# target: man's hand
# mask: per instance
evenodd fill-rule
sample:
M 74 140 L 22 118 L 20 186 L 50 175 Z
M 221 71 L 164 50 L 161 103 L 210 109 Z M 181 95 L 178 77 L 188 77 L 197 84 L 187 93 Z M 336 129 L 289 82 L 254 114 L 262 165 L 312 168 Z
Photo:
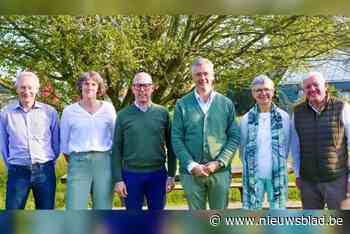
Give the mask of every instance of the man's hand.
M 194 167 L 193 168 L 191 171 L 192 175 L 199 176 L 209 176 L 209 173 L 205 165 L 200 164 Z
M 172 191 L 174 189 L 175 185 L 175 178 L 171 177 L 168 177 L 166 183 L 166 191 L 167 193 Z
M 209 162 L 206 164 L 205 165 L 207 169 L 207 170 L 209 173 L 213 173 L 220 169 L 220 165 L 219 161 L 212 161 L 210 162 Z
M 297 180 L 295 181 L 296 185 L 299 190 L 301 189 L 302 179 L 299 177 L 295 179 Z M 349 184 L 348 186 L 348 192 L 349 190 Z
M 350 198 L 350 182 L 348 182 L 347 185 L 347 197 Z
M 127 196 L 128 195 L 126 186 L 124 182 L 122 181 L 118 182 L 115 185 L 115 192 L 117 192 L 120 197 L 126 198 Z

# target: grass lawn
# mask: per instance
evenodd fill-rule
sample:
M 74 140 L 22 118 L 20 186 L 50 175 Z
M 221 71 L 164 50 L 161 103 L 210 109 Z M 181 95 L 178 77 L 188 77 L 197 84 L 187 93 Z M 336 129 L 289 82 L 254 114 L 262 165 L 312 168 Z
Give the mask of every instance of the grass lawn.
M 61 156 L 56 163 L 57 186 L 56 193 L 56 205 L 55 203 L 57 209 L 64 209 L 65 205 L 65 197 L 66 185 L 61 183 L 59 179 L 62 176 L 66 174 L 66 163 Z M 7 180 L 6 170 L 2 160 L 0 160 L 0 209 L 4 209 L 5 207 L 6 180 Z M 186 204 L 186 202 L 183 191 L 174 191 L 169 194 L 167 199 L 168 205 L 182 205 Z M 300 200 L 299 191 L 295 188 L 291 188 L 288 192 L 288 196 L 290 200 Z M 230 201 L 240 201 L 240 194 L 237 188 L 230 191 Z M 25 209 L 33 209 L 35 207 L 32 194 L 31 193 Z M 114 206 L 119 208 L 121 203 L 118 197 L 119 196 L 115 196 L 114 201 Z M 236 155 L 233 162 L 235 164 L 240 164 L 240 161 L 238 155 Z M 295 181 L 294 175 L 289 175 L 289 181 Z M 234 178 L 235 182 L 239 182 L 242 180 L 239 178 Z

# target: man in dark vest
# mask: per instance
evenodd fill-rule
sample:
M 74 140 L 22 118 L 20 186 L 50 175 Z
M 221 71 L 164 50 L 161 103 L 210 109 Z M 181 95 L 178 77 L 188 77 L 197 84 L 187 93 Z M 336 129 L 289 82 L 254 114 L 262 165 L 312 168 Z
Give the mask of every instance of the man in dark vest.
M 294 111 L 292 118 L 292 136 L 291 149 L 294 162 L 294 170 L 296 177 L 296 185 L 300 189 L 302 204 L 304 209 L 323 209 L 327 203 L 327 209 L 339 209 L 341 201 L 345 199 L 350 190 L 348 162 L 348 149 L 350 133 L 350 106 L 345 102 L 330 96 L 327 91 L 327 86 L 322 74 L 318 72 L 311 72 L 303 82 L 303 88 L 306 100 L 296 105 Z

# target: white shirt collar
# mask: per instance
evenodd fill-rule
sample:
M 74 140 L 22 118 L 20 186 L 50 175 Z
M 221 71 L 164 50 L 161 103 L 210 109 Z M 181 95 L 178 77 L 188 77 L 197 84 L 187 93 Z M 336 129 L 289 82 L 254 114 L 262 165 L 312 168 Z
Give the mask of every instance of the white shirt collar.
M 151 105 L 151 103 L 149 103 L 149 104 L 145 106 L 140 106 L 135 100 L 134 102 L 135 105 L 140 111 L 145 112 L 146 112 Z

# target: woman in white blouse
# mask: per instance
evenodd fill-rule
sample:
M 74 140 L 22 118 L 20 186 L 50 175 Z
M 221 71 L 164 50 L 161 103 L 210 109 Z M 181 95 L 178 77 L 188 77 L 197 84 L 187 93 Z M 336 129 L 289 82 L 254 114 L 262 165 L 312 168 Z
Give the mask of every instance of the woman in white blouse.
M 88 208 L 88 198 L 91 190 L 92 192 L 93 209 L 112 209 L 112 194 L 111 151 L 114 133 L 114 129 L 116 117 L 116 111 L 111 103 L 96 99 L 105 95 L 105 88 L 103 80 L 97 72 L 92 71 L 81 74 L 77 82 L 77 88 L 80 93 L 81 100 L 66 107 L 63 112 L 61 120 L 61 149 L 68 163 L 66 206 L 67 209 L 84 209 Z
M 243 166 L 243 208 L 248 209 L 261 209 L 266 191 L 270 207 L 279 209 L 285 208 L 286 204 L 288 187 L 287 166 L 287 159 L 289 150 L 290 132 L 290 126 L 289 117 L 287 113 L 276 106 L 272 101 L 274 93 L 274 82 L 265 75 L 260 75 L 253 80 L 252 85 L 252 95 L 256 103 L 241 119 L 240 123 L 241 139 L 240 156 Z

